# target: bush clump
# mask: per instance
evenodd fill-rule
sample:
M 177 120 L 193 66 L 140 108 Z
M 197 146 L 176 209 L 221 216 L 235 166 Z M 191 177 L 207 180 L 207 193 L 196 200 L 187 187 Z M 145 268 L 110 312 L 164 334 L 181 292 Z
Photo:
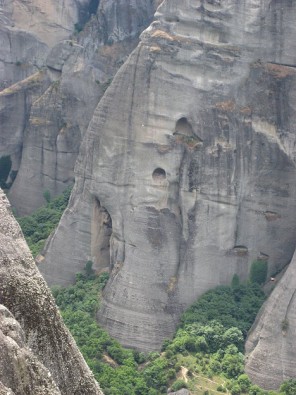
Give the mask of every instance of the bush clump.
M 176 380 L 173 384 L 172 383 L 171 390 L 175 392 L 180 390 L 181 389 L 186 388 L 184 389 L 188 388 L 188 387 L 187 383 L 183 380 L 181 379 Z
M 268 265 L 266 261 L 261 260 L 257 260 L 252 263 L 250 271 L 250 279 L 251 283 L 255 283 L 261 285 L 265 283 L 267 276 L 268 269 Z
M 51 200 L 49 192 L 46 195 L 48 202 L 46 205 L 38 209 L 33 213 L 31 215 L 17 218 L 27 242 L 33 255 L 34 256 L 38 255 L 43 249 L 46 240 L 57 225 L 68 203 L 72 187 L 68 187 L 63 193 L 63 194 Z

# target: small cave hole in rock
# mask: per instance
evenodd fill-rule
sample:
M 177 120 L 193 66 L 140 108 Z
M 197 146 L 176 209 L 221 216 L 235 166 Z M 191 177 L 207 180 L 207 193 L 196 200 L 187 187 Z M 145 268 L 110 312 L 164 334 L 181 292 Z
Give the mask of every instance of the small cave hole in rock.
M 175 133 L 173 134 L 181 134 L 187 136 L 191 136 L 193 135 L 193 131 L 192 127 L 190 123 L 187 119 L 186 117 L 183 117 L 177 121 L 175 128 Z
M 153 172 L 152 176 L 153 180 L 158 181 L 165 180 L 166 178 L 166 173 L 164 169 L 160 168 L 156 168 Z
M 190 149 L 196 148 L 201 146 L 202 142 L 202 141 L 195 133 L 194 135 L 193 129 L 191 124 L 187 119 L 186 117 L 181 117 L 176 123 L 175 130 L 173 134 L 175 137 L 175 141 L 180 144 L 180 143 L 185 145 L 186 146 Z
M 269 257 L 269 255 L 264 253 L 260 251 L 259 255 L 257 257 L 258 260 L 263 261 L 268 261 Z
M 233 251 L 239 256 L 243 256 L 248 255 L 248 248 L 246 246 L 242 245 L 237 245 L 233 247 Z

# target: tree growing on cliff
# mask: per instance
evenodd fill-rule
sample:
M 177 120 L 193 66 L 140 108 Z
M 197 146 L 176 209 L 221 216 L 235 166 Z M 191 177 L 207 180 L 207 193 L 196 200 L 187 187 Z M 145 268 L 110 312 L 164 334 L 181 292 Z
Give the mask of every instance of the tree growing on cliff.
M 256 283 L 260 285 L 261 285 L 265 282 L 267 277 L 268 267 L 267 262 L 262 260 L 257 260 L 252 263 L 250 271 L 250 280 L 252 283 Z
M 284 395 L 295 395 L 296 393 L 296 379 L 289 379 L 282 384 L 280 388 L 280 391 L 284 393 Z
M 89 259 L 86 263 L 84 270 L 85 270 L 86 277 L 89 278 L 89 279 L 94 277 L 95 272 L 93 268 L 93 262 L 90 260 Z

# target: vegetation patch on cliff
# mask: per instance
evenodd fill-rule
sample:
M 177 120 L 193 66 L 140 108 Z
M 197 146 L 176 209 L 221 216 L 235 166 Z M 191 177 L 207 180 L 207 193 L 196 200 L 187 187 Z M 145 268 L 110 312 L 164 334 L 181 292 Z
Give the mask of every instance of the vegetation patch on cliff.
M 188 388 L 193 395 L 225 393 L 231 394 L 270 395 L 278 393 L 273 391 L 265 391 L 252 384 L 244 371 L 244 358 L 243 351 L 245 338 L 265 297 L 258 284 L 240 284 L 236 282 L 231 286 L 219 287 L 206 293 L 184 313 L 179 327 L 173 339 L 165 341 L 161 353 L 155 352 L 145 355 L 136 351 L 125 349 L 97 324 L 95 318 L 100 298 L 100 293 L 109 276 L 105 273 L 98 277 L 93 275 L 88 265 L 84 274 L 79 274 L 75 285 L 67 288 L 55 288 L 53 291 L 65 321 L 76 340 L 87 362 L 106 395 L 157 395 L 166 394 L 169 389 L 176 391 L 181 388 Z
M 254 321 L 257 313 L 265 298 L 260 285 L 266 275 L 266 262 L 254 261 L 250 275 L 250 282 L 241 285 L 238 276 L 234 276 L 231 286 L 221 286 L 207 292 L 201 297 L 183 314 L 178 328 L 173 339 L 164 342 L 161 353 L 153 352 L 148 355 L 124 348 L 96 323 L 96 313 L 99 307 L 101 292 L 108 279 L 107 272 L 97 277 L 92 269 L 92 261 L 87 261 L 84 273 L 77 274 L 75 284 L 66 288 L 56 287 L 52 290 L 65 322 L 75 339 L 85 359 L 101 386 L 105 395 L 160 395 L 183 388 L 188 388 L 192 395 L 212 395 L 222 393 L 233 395 L 292 395 L 296 380 L 289 380 L 280 387 L 281 392 L 266 391 L 251 383 L 244 371 L 244 343 L 247 333 Z M 69 188 L 58 198 L 51 200 L 49 195 L 45 193 L 45 199 L 49 202 L 30 216 L 18 218 L 33 254 L 38 254 L 47 237 L 55 227 L 67 205 L 71 190 Z
M 17 218 L 18 221 L 21 227 L 26 240 L 32 252 L 33 256 L 35 256 L 39 254 L 43 248 L 46 240 L 57 225 L 68 203 L 72 187 L 68 187 L 63 194 L 51 200 L 45 192 L 45 199 L 48 203 L 37 210 L 31 215 Z

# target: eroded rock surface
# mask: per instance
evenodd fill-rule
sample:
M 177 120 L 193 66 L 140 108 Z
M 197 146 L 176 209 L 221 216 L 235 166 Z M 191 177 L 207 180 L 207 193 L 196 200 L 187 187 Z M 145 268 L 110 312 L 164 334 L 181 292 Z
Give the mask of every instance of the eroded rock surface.
M 24 394 L 33 395 L 38 394 L 57 395 L 61 394 L 53 380 L 50 373 L 38 360 L 28 348 L 25 343 L 25 336 L 19 324 L 8 310 L 2 305 L 0 305 L 0 349 L 1 353 L 0 366 L 0 381 L 3 386 L 4 395 L 11 394 Z
M 296 302 L 295 298 L 296 292 L 296 256 L 295 254 L 287 270 L 260 311 L 246 342 L 246 352 L 248 355 L 246 365 L 246 370 L 248 374 L 254 382 L 267 389 L 278 389 L 282 382 L 290 378 L 295 378 L 296 370 L 296 362 L 295 358 L 296 352 L 295 338 L 296 334 Z
M 98 271 L 107 265 L 96 252 L 107 244 L 94 246 L 99 231 L 94 216 L 99 206 L 107 210 L 112 222 L 112 234 L 109 241 L 111 278 L 105 289 L 99 320 L 121 343 L 143 350 L 155 349 L 173 332 L 181 312 L 207 289 L 230 282 L 235 272 L 244 280 L 254 259 L 267 259 L 269 275 L 280 269 L 290 261 L 294 251 L 296 238 L 295 131 L 296 54 L 295 27 L 296 5 L 290 1 L 205 1 L 181 1 L 163 1 L 157 12 L 155 22 L 141 35 L 141 42 L 118 73 L 96 110 L 82 144 L 76 166 L 76 182 L 69 205 L 49 246 L 45 261 L 40 266 L 49 283 L 66 284 L 73 281 L 75 273 L 83 268 L 87 259 L 92 259 Z
M 59 194 L 69 185 L 73 183 L 74 177 L 73 171 L 82 136 L 87 128 L 96 106 L 110 83 L 113 76 L 137 44 L 139 35 L 151 21 L 157 2 L 150 0 L 141 0 L 136 3 L 131 0 L 104 0 L 100 1 L 78 0 L 68 0 L 62 3 L 54 0 L 45 3 L 40 0 L 25 2 L 15 0 L 11 7 L 10 16 L 19 29 L 26 26 L 30 33 L 36 34 L 40 41 L 45 40 L 43 53 L 35 44 L 35 50 L 39 57 L 39 67 L 45 75 L 45 81 L 33 92 L 25 83 L 22 90 L 15 91 L 11 85 L 34 73 L 27 65 L 35 62 L 27 60 L 12 47 L 3 47 L 11 58 L 15 58 L 13 68 L 27 73 L 23 76 L 19 72 L 12 81 L 8 79 L 6 71 L 3 78 L 7 80 L 5 88 L 0 94 L 0 114 L 4 114 L 1 129 L 0 156 L 10 155 L 13 162 L 12 170 L 16 179 L 10 191 L 10 200 L 19 215 L 28 214 L 45 203 L 43 193 L 48 190 L 52 196 Z M 26 39 L 27 32 L 20 31 L 19 46 L 25 41 L 24 47 L 28 46 Z M 16 18 L 21 9 L 24 16 Z M 32 55 L 27 49 L 28 59 Z M 33 12 L 30 23 L 26 20 L 30 17 Z M 75 19 L 76 32 L 73 34 Z
M 102 395 L 101 391 L 61 318 L 47 285 L 38 271 L 18 225 L 12 215 L 8 201 L 4 193 L 0 190 L 0 337 L 0 391 L 7 389 L 7 394 L 24 395 L 56 395 L 60 394 L 69 395 Z
M 50 47 L 62 40 L 69 37 L 69 35 L 73 32 L 75 25 L 78 27 L 84 23 L 89 18 L 89 8 L 90 4 L 99 3 L 99 0 L 66 0 L 62 1 L 56 0 L 13 0 L 10 6 L 12 13 L 12 20 L 17 27 L 25 31 L 30 31 Z
M 24 31 L 17 28 L 14 24 L 12 16 L 13 10 L 13 2 L 4 0 L 0 4 L 0 39 L 1 43 L 0 50 L 0 158 L 9 155 L 12 161 L 12 171 L 14 172 L 18 170 L 21 158 L 23 139 L 23 133 L 27 118 L 26 109 L 30 106 L 33 90 L 36 94 L 37 79 L 33 77 L 40 71 L 48 51 L 47 46 L 36 38 L 30 31 Z M 21 85 L 15 86 L 19 81 L 24 81 Z

